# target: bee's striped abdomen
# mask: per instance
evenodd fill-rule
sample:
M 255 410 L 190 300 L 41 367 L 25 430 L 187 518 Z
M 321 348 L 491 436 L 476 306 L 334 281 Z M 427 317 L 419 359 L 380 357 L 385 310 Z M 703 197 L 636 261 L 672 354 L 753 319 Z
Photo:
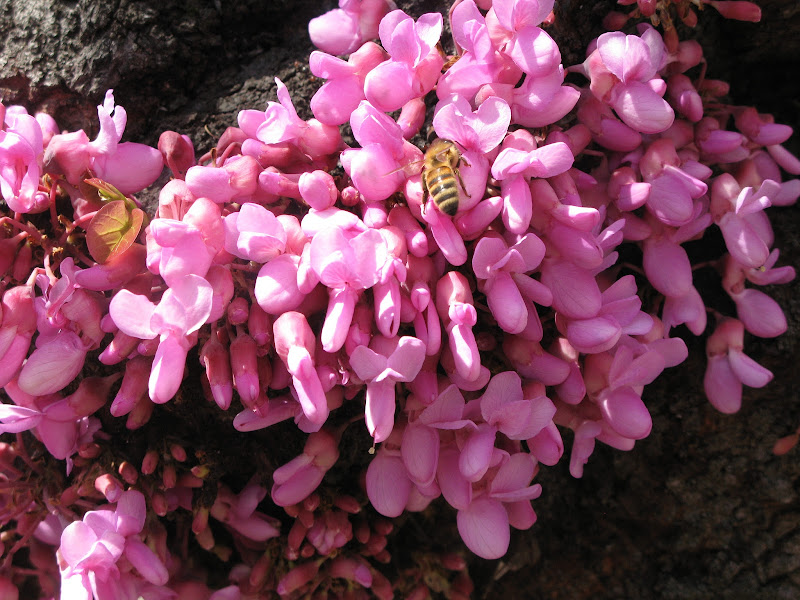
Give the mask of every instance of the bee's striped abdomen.
M 425 182 L 428 192 L 436 206 L 443 212 L 451 216 L 456 214 L 459 204 L 459 196 L 458 185 L 452 168 L 447 165 L 444 165 L 428 170 L 425 175 Z

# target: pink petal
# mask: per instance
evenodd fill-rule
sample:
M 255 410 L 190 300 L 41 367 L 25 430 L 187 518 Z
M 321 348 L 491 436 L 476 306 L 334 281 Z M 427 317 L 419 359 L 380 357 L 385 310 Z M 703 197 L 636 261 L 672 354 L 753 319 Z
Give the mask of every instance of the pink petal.
M 423 423 L 432 427 L 445 428 L 448 423 L 463 423 L 462 418 L 465 402 L 462 394 L 458 387 L 454 385 L 450 385 L 444 391 L 440 393 L 436 400 L 420 414 L 420 421 Z
M 160 342 L 154 358 L 148 387 L 151 400 L 155 403 L 162 404 L 170 400 L 177 392 L 182 382 L 188 349 L 183 340 L 172 335 L 168 335 Z
M 736 304 L 738 317 L 744 324 L 746 330 L 755 335 L 767 338 L 776 337 L 786 332 L 788 325 L 782 309 L 774 299 L 759 290 L 751 289 L 745 289 L 741 293 L 732 296 Z
M 379 452 L 377 456 L 371 461 L 366 474 L 366 486 L 369 499 L 374 508 L 381 514 L 387 517 L 397 517 L 402 513 L 409 498 L 412 486 L 400 457 L 391 455 L 385 452 Z
M 109 313 L 116 326 L 126 334 L 136 338 L 145 339 L 153 339 L 159 334 L 151 329 L 150 322 L 156 307 L 147 297 L 133 293 L 126 289 L 122 289 L 113 297 L 109 306 Z
M 648 436 L 652 428 L 652 422 L 649 412 L 638 394 L 629 387 L 622 387 L 611 392 L 599 404 L 604 418 L 615 431 L 624 437 L 635 439 L 642 439 Z
M 488 422 L 492 419 L 495 412 L 499 410 L 507 403 L 518 401 L 523 399 L 521 379 L 517 373 L 513 371 L 505 371 L 494 376 L 489 383 L 485 392 L 480 400 L 481 415 Z
M 472 500 L 472 484 L 462 476 L 459 469 L 459 451 L 452 447 L 443 447 L 440 452 L 439 463 L 437 469 L 437 481 L 446 500 L 451 506 L 457 509 L 463 509 L 467 508 Z
M 637 81 L 617 85 L 619 90 L 615 89 L 616 96 L 613 102 L 613 107 L 624 123 L 640 133 L 653 134 L 663 132 L 671 126 L 674 120 L 674 112 L 667 102 L 646 85 Z
M 409 476 L 417 485 L 425 487 L 431 484 L 435 478 L 439 454 L 439 436 L 436 430 L 422 424 L 412 423 L 407 426 L 404 431 L 401 446 L 401 455 Z
M 457 511 L 457 524 L 459 533 L 467 547 L 475 554 L 485 559 L 494 559 L 502 557 L 507 552 L 510 541 L 510 531 L 507 513 L 500 502 L 486 497 L 482 497 L 473 501 L 466 509 Z
M 255 297 L 262 309 L 269 314 L 276 315 L 293 310 L 299 306 L 305 297 L 297 288 L 297 276 L 300 257 L 288 254 L 282 254 L 261 267 L 255 282 Z
M 350 365 L 360 379 L 365 381 L 374 379 L 386 368 L 387 362 L 387 357 L 377 353 L 366 346 L 361 345 L 356 347 L 350 355 Z
M 478 426 L 477 430 L 472 433 L 462 448 L 458 463 L 460 472 L 468 481 L 475 482 L 480 480 L 488 470 L 494 448 L 496 431 L 494 427 L 485 424 Z
M 488 305 L 499 327 L 508 333 L 517 334 L 524 330 L 528 321 L 528 307 L 521 294 L 515 282 L 507 272 L 499 271 L 490 282 L 485 291 L 487 296 Z
M 409 336 L 402 336 L 399 341 L 396 349 L 389 358 L 387 366 L 395 371 L 400 377 L 395 376 L 395 380 L 405 382 L 410 382 L 415 378 L 421 369 L 426 356 L 426 348 L 422 341 L 417 338 Z
M 115 514 L 116 516 L 116 528 L 117 532 L 124 536 L 127 536 L 141 532 L 144 526 L 146 515 L 146 505 L 144 495 L 140 492 L 136 490 L 129 490 L 122 493 L 117 501 Z
M 508 52 L 514 63 L 530 76 L 537 77 L 546 75 L 556 69 L 561 62 L 561 55 L 557 44 L 545 31 L 538 27 L 523 27 L 517 34 Z
M 165 586 L 169 579 L 169 574 L 166 568 L 159 558 L 149 547 L 136 537 L 129 537 L 126 543 L 124 553 L 126 557 L 143 578 L 154 585 Z
M 365 413 L 365 419 L 369 433 L 373 436 L 376 444 L 385 440 L 393 429 L 395 410 L 395 382 L 391 379 L 368 384 L 367 389 Z
M 733 414 L 741 408 L 742 394 L 742 383 L 733 371 L 726 356 L 709 357 L 704 379 L 704 388 L 706 395 L 713 406 L 722 413 Z
M 26 361 L 18 377 L 18 385 L 24 392 L 36 396 L 42 396 L 59 391 L 75 379 L 83 367 L 87 351 L 77 334 L 72 332 L 62 331 L 52 340 L 39 346 Z
M 773 378 L 772 372 L 762 366 L 751 358 L 740 351 L 729 349 L 728 355 L 728 359 L 731 370 L 742 383 L 748 387 L 759 388 L 763 387 L 769 383 Z

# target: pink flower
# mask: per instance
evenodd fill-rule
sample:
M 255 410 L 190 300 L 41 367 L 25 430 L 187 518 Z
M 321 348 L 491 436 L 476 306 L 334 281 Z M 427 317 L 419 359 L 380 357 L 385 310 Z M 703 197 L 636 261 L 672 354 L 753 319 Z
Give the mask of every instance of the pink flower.
M 9 123 L 5 130 L 0 127 L 0 193 L 11 211 L 22 213 L 35 213 L 44 211 L 49 207 L 50 201 L 48 193 L 39 190 L 39 179 L 42 173 L 39 164 L 43 150 L 43 138 L 40 126 L 34 117 L 27 114 L 19 114 L 15 116 L 7 115 L 6 119 Z
M 325 53 L 317 51 L 312 52 L 309 58 L 309 68 L 314 76 L 327 80 L 311 99 L 310 104 L 314 116 L 326 125 L 339 125 L 348 122 L 353 111 L 357 108 L 360 101 L 366 99 L 364 92 L 364 83 L 368 73 L 387 58 L 386 52 L 374 42 L 366 42 L 345 61 Z
M 473 303 L 473 299 L 468 282 L 462 274 L 455 271 L 449 271 L 436 284 L 436 306 L 448 334 L 449 345 L 458 374 L 467 381 L 474 381 L 481 375 L 480 357 L 472 328 L 477 322 L 477 314 Z
M 642 133 L 658 133 L 666 130 L 673 124 L 674 111 L 662 97 L 666 89 L 666 84 L 656 76 L 666 60 L 666 49 L 659 33 L 651 27 L 647 27 L 639 37 L 618 32 L 603 33 L 597 40 L 597 48 L 589 56 L 582 68 L 591 81 L 591 90 L 594 96 L 613 107 L 622 120 L 633 129 Z
M 123 107 L 114 104 L 113 90 L 107 90 L 103 104 L 97 107 L 100 124 L 100 130 L 96 139 L 90 142 L 83 131 L 53 136 L 47 148 L 44 160 L 47 170 L 63 173 L 69 183 L 76 186 L 80 183 L 87 169 L 92 171 L 96 176 L 113 185 L 125 195 L 136 193 L 153 183 L 159 176 L 163 168 L 163 157 L 157 149 L 141 144 L 129 142 L 120 142 L 127 120 L 127 114 Z
M 200 198 L 193 203 L 184 216 L 182 221 L 161 218 L 153 220 L 147 230 L 147 265 L 150 271 L 160 275 L 169 285 L 187 275 L 192 274 L 202 277 L 206 276 L 214 258 L 223 246 L 225 234 L 219 205 L 205 198 Z
M 341 136 L 337 127 L 323 124 L 316 119 L 305 121 L 298 116 L 285 85 L 276 77 L 277 95 L 279 102 L 269 102 L 266 111 L 262 113 L 254 110 L 241 111 L 238 117 L 239 125 L 245 134 L 266 144 L 275 144 L 290 143 L 313 160 L 322 160 L 328 155 L 338 151 L 342 144 Z
M 485 236 L 479 240 L 475 247 L 472 264 L 476 277 L 482 281 L 482 288 L 487 297 L 489 307 L 499 326 L 510 333 L 520 333 L 527 326 L 529 318 L 538 318 L 534 310 L 532 314 L 526 299 L 532 294 L 541 301 L 549 299 L 549 292 L 539 288 L 544 286 L 525 275 L 537 268 L 545 253 L 545 244 L 534 234 L 527 234 L 509 248 L 501 238 Z M 522 288 L 526 292 L 523 298 Z
M 80 372 L 83 367 L 87 351 L 87 347 L 75 332 L 64 330 L 51 339 L 37 347 L 24 364 L 18 376 L 18 383 L 25 392 L 37 396 L 43 396 L 60 390 L 70 383 Z
M 339 457 L 338 440 L 332 435 L 324 430 L 309 434 L 303 450 L 303 453 L 275 470 L 273 474 L 274 483 L 271 493 L 273 501 L 280 506 L 288 506 L 300 503 L 312 493 L 318 487 L 327 471 L 335 464 Z
M 310 247 L 310 264 L 319 281 L 330 288 L 330 298 L 325 321 L 320 338 L 326 352 L 335 352 L 342 347 L 353 316 L 353 312 L 359 291 L 374 286 L 379 280 L 383 266 L 387 259 L 387 248 L 383 237 L 375 230 L 368 230 L 350 237 L 340 227 L 329 227 L 314 235 Z
M 309 24 L 309 34 L 313 44 L 325 52 L 336 55 L 348 54 L 356 50 L 367 40 L 377 37 L 378 33 L 378 24 L 387 12 L 395 8 L 394 2 L 390 0 L 339 0 L 339 7 L 311 20 Z
M 743 353 L 744 325 L 738 320 L 725 318 L 719 322 L 714 332 L 708 339 L 706 349 L 708 360 L 704 381 L 705 392 L 713 406 L 723 413 L 736 413 L 741 406 L 743 385 L 758 388 L 765 386 L 773 378 L 773 374 Z
M 500 558 L 507 552 L 510 540 L 510 525 L 520 529 L 526 529 L 532 526 L 537 518 L 530 505 L 530 500 L 541 496 L 541 484 L 529 485 L 535 473 L 535 459 L 525 452 L 517 452 L 504 461 L 494 474 L 484 494 L 476 496 L 465 508 L 459 510 L 457 514 L 457 524 L 460 535 L 469 549 L 477 555 L 486 559 Z
M 691 169 L 686 167 L 676 151 L 673 140 L 667 138 L 661 138 L 650 144 L 641 160 L 640 167 L 644 181 L 650 184 L 650 190 L 647 199 L 647 208 L 658 220 L 667 225 L 678 227 L 686 225 L 698 217 L 698 208 L 694 201 L 702 197 L 708 190 L 708 186 L 692 174 Z M 710 171 L 704 171 L 703 175 L 710 175 Z
M 232 254 L 245 260 L 265 263 L 282 253 L 286 243 L 286 233 L 282 226 L 273 213 L 262 206 L 251 202 L 243 203 L 238 212 L 233 212 L 224 217 L 225 231 L 225 249 Z
M 139 535 L 145 525 L 146 509 L 144 495 L 138 491 L 132 490 L 122 493 L 113 510 L 106 509 L 86 512 L 82 520 L 69 524 L 62 533 L 60 549 L 62 597 L 91 599 L 94 593 L 99 597 L 123 597 L 121 574 L 117 564 L 123 555 L 142 577 L 153 585 L 165 586 L 170 577 L 163 562 L 142 540 Z
M 652 382 L 662 371 L 665 365 L 663 356 L 659 352 L 643 348 L 640 354 L 636 357 L 631 347 L 619 345 L 613 356 L 609 353 L 589 354 L 586 359 L 584 376 L 588 397 L 597 404 L 605 422 L 621 437 L 631 439 L 641 439 L 649 435 L 652 427 L 652 421 L 649 413 L 641 398 L 640 391 L 644 385 Z
M 314 364 L 316 339 L 305 317 L 300 313 L 289 311 L 279 316 L 273 324 L 274 340 L 276 352 L 292 377 L 292 383 L 302 410 L 307 419 L 318 428 L 324 423 L 327 418 L 329 411 L 324 391 Z
M 552 10 L 553 0 L 494 0 L 492 7 L 487 15 L 487 22 L 495 46 L 512 59 L 517 66 L 532 77 L 537 77 L 551 72 L 561 63 L 561 56 L 557 44 L 548 34 L 538 27 Z
M 239 155 L 228 159 L 224 164 L 218 167 L 196 165 L 189 168 L 186 173 L 185 180 L 189 191 L 197 197 L 204 197 L 210 199 L 219 204 L 237 201 L 241 203 L 252 198 L 258 187 L 258 178 L 262 170 L 257 160 L 250 156 Z
M 462 158 L 459 170 L 465 189 L 459 188 L 459 210 L 463 211 L 473 207 L 482 199 L 489 171 L 489 161 L 485 155 L 495 149 L 502 141 L 507 132 L 511 119 L 511 112 L 507 103 L 499 98 L 488 98 L 474 112 L 464 97 L 457 96 L 438 106 L 433 121 L 434 128 L 439 137 L 459 144 Z
M 711 213 L 723 234 L 727 248 L 733 258 L 745 268 L 759 268 L 765 263 L 769 255 L 769 240 L 765 240 L 757 215 L 771 204 L 771 197 L 778 194 L 780 187 L 778 183 L 768 179 L 763 182 L 758 190 L 749 187 L 741 188 L 736 180 L 729 174 L 722 174 L 714 180 L 712 187 Z
M 119 329 L 131 336 L 145 340 L 159 338 L 158 348 L 156 352 L 149 383 L 150 398 L 157 403 L 165 403 L 175 395 L 182 381 L 187 352 L 192 345 L 187 336 L 199 329 L 210 315 L 213 291 L 211 285 L 200 276 L 189 274 L 173 284 L 163 295 L 157 306 L 144 296 L 134 294 L 123 288 L 112 299 L 109 308 L 109 314 Z
M 361 146 L 361 149 L 345 149 L 340 156 L 344 169 L 352 179 L 355 187 L 369 203 L 384 200 L 400 189 L 408 176 L 403 169 L 411 169 L 413 164 L 421 165 L 423 156 L 418 148 L 404 139 L 400 127 L 389 117 L 364 100 L 351 115 L 350 121 L 354 136 Z
M 366 99 L 378 109 L 384 112 L 390 112 L 398 109 L 412 99 L 424 96 L 433 88 L 440 74 L 444 61 L 436 48 L 442 29 L 442 16 L 438 13 L 423 14 L 416 22 L 401 10 L 394 10 L 382 18 L 379 28 L 381 42 L 391 58 L 372 69 L 366 77 L 364 87 Z
M 408 336 L 389 338 L 382 336 L 375 336 L 370 344 L 371 348 L 360 346 L 354 349 L 350 356 L 350 365 L 358 377 L 367 383 L 365 416 L 368 430 L 377 444 L 384 441 L 393 430 L 396 398 L 395 394 L 396 382 L 410 382 L 416 377 L 422 366 L 425 356 L 425 346 L 419 339 Z

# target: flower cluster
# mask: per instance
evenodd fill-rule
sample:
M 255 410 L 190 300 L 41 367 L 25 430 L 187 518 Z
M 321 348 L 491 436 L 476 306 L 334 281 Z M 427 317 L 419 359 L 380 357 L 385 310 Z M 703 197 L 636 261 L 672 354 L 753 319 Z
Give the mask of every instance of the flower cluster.
M 541 465 L 555 465 L 564 454 L 563 432 L 571 431 L 570 472 L 580 478 L 597 441 L 628 451 L 653 428 L 642 390 L 666 368 L 680 364 L 689 352 L 676 327 L 700 336 L 713 316 L 705 384 L 710 403 L 725 413 L 740 409 L 743 386 L 764 387 L 773 375 L 743 353 L 745 334 L 774 338 L 788 328 L 782 310 L 759 286 L 789 282 L 796 272 L 780 263 L 765 207 L 791 205 L 800 194 L 797 159 L 781 146 L 793 131 L 751 108 L 724 103 L 725 84 L 704 78 L 700 46 L 667 38 L 646 23 L 633 34 L 606 32 L 590 44 L 585 63 L 564 69 L 558 45 L 541 26 L 552 19 L 553 0 L 461 0 L 449 14 L 456 55 L 441 53 L 442 14 L 410 17 L 387 0 L 341 3 L 339 9 L 311 21 L 311 72 L 325 81 L 311 100 L 311 119 L 300 117 L 283 82 L 264 111 L 243 110 L 210 153 L 198 158 L 189 138 L 164 132 L 157 149 L 121 140 L 127 116 L 109 91 L 98 109 L 100 132 L 92 142 L 83 131 L 61 134 L 51 118 L 14 105 L 0 109 L 0 180 L 6 211 L 0 222 L 0 382 L 9 401 L 0 406 L 0 431 L 17 437 L 2 447 L 3 525 L 15 523 L 16 545 L 4 550 L 6 567 L 26 542 L 44 594 L 72 598 L 265 598 L 271 590 L 283 597 L 393 597 L 426 597 L 432 578 L 449 598 L 468 597 L 471 587 L 462 557 L 424 557 L 393 583 L 375 565 L 390 562 L 391 517 L 426 510 L 438 498 L 455 510 L 458 530 L 468 549 L 482 558 L 501 558 L 509 548 L 511 528 L 529 529 L 538 518 L 530 502 L 543 492 L 533 480 Z M 211 472 L 199 439 L 192 459 L 182 443 L 159 442 L 132 461 L 114 458 L 114 418 L 126 417 L 127 437 L 153 445 L 153 422 L 189 412 L 205 413 L 228 436 L 243 438 L 287 420 L 305 433 L 300 454 L 280 466 L 272 456 L 257 462 L 246 485 Z M 727 315 L 700 296 L 685 245 L 718 227 L 726 248 L 709 258 L 737 312 Z M 362 447 L 364 489 L 333 493 L 320 484 L 340 467 L 341 439 L 363 419 L 370 441 Z M 59 493 L 33 497 L 20 463 L 43 475 L 26 448 L 35 439 L 66 466 Z M 222 561 L 235 559 L 225 588 L 198 579 L 199 563 L 186 551 L 189 539 Z M 422 152 L 416 143 L 431 105 L 432 127 L 458 158 L 452 162 Z M 171 174 L 149 219 L 133 196 L 156 180 L 165 166 Z M 457 198 L 454 210 L 443 210 L 436 182 Z M 159 517 L 188 516 L 189 526 L 169 530 Z M 347 147 L 339 127 L 348 125 L 359 146 Z M 641 264 L 624 262 L 628 247 L 639 249 Z M 639 2 L 637 11 L 649 17 L 656 3 Z

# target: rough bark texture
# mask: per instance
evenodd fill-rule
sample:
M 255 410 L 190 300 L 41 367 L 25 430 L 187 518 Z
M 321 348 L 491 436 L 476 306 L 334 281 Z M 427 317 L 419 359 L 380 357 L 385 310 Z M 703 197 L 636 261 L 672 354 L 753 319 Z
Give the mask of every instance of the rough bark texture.
M 771 454 L 772 443 L 800 425 L 799 381 L 796 363 L 800 336 L 800 285 L 796 282 L 770 291 L 787 313 L 790 331 L 776 340 L 749 340 L 746 352 L 775 373 L 775 379 L 765 390 L 746 390 L 743 409 L 733 417 L 717 413 L 703 397 L 704 341 L 689 337 L 690 360 L 647 387 L 644 398 L 653 415 L 653 434 L 627 453 L 598 446 L 581 481 L 570 478 L 565 462 L 538 475 L 545 492 L 534 504 L 540 519 L 530 532 L 514 532 L 510 554 L 500 561 L 471 561 L 476 598 L 800 598 L 800 448 L 781 458 Z M 307 100 L 318 84 L 308 72 L 307 57 L 312 48 L 305 29 L 309 18 L 335 6 L 332 1 L 286 0 L 117 2 L 0 0 L 0 92 L 5 103 L 19 103 L 52 113 L 63 128 L 96 128 L 95 106 L 109 87 L 130 115 L 126 139 L 155 144 L 161 130 L 172 129 L 189 134 L 202 154 L 228 125 L 235 125 L 239 109 L 261 108 L 274 97 L 275 75 L 288 85 L 301 115 L 307 114 Z M 697 34 L 709 59 L 709 76 L 731 81 L 733 101 L 774 113 L 777 121 L 798 127 L 800 9 L 794 0 L 759 0 L 764 12 L 761 25 L 723 21 L 710 7 L 701 13 Z M 609 3 L 562 0 L 553 34 L 560 41 L 566 66 L 582 59 L 584 45 L 596 34 Z M 800 207 L 771 212 L 783 264 L 800 264 Z M 425 514 L 406 518 L 394 554 L 413 551 L 430 542 L 421 532 L 429 525 Z M 459 546 L 454 511 L 439 511 L 435 544 Z M 439 1 L 399 3 L 411 15 L 447 8 Z M 799 135 L 789 145 L 797 154 Z

